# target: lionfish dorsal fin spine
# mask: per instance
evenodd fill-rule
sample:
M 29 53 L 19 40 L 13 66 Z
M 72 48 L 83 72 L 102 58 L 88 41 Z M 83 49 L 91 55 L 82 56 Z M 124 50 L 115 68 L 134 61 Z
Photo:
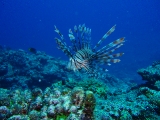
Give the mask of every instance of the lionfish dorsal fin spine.
M 69 57 L 72 57 L 72 54 L 69 48 L 68 46 L 67 48 L 67 44 L 64 42 L 64 38 L 60 31 L 58 30 L 56 26 L 55 27 L 55 32 L 59 34 L 57 35 L 59 35 L 61 39 L 55 38 L 57 44 L 59 49 L 61 49 L 65 54 L 66 55 Z
M 78 49 L 76 43 L 77 43 L 74 35 L 71 29 L 69 29 L 69 34 L 68 35 L 72 44 L 74 52 L 75 50 L 75 53 Z

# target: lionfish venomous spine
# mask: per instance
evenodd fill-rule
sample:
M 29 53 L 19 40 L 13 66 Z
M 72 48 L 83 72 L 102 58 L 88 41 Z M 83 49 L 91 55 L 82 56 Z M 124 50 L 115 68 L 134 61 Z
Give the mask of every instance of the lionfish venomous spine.
M 82 69 L 84 69 L 89 73 L 96 73 L 98 69 L 100 69 L 99 65 L 105 64 L 110 65 L 110 62 L 114 63 L 121 62 L 119 61 L 121 60 L 116 58 L 119 57 L 123 55 L 125 53 L 120 53 L 112 54 L 114 51 L 122 46 L 124 42 L 124 37 L 118 39 L 112 42 L 97 50 L 96 50 L 109 35 L 113 32 L 114 32 L 116 25 L 113 26 L 98 42 L 92 49 L 90 45 L 91 39 L 91 29 L 86 27 L 84 23 L 83 25 L 75 26 L 74 27 L 74 31 L 73 33 L 71 29 L 69 29 L 69 37 L 72 44 L 72 46 L 70 47 L 68 47 L 64 40 L 64 38 L 60 31 L 58 30 L 56 26 L 55 27 L 55 32 L 59 34 L 60 38 L 61 39 L 55 38 L 57 45 L 58 43 L 58 48 L 62 50 L 69 58 L 68 68 L 74 71 L 78 71 Z

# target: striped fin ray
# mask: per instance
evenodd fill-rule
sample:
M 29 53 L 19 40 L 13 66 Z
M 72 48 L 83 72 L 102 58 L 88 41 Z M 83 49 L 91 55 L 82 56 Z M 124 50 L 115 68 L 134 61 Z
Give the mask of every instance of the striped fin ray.
M 74 32 L 75 32 L 77 36 L 77 40 L 78 44 L 77 42 L 77 49 L 79 45 L 79 49 L 81 49 L 81 40 L 78 33 L 79 27 L 78 28 L 75 24 L 74 28 Z
M 105 64 L 103 63 L 108 63 L 106 64 L 113 62 L 111 63 L 115 63 L 120 62 L 120 59 L 102 59 L 101 58 L 100 63 Z
M 94 60 L 101 63 L 102 64 L 107 63 L 109 66 L 110 64 L 109 63 L 111 62 L 115 63 L 120 62 L 120 59 L 116 59 L 114 58 L 119 57 L 123 55 L 125 53 L 118 53 L 114 54 L 106 56 L 101 56 Z
M 110 62 L 115 63 L 120 62 L 120 59 L 108 59 L 104 62 Z
M 83 35 L 84 35 L 82 29 L 83 31 L 83 25 L 79 25 L 78 28 L 80 36 L 78 36 L 79 40 L 80 48 L 81 50 L 83 48 L 83 44 L 84 40 Z
M 58 48 L 62 50 L 68 57 L 72 57 L 72 54 L 69 49 L 64 42 L 61 41 L 63 40 L 56 38 L 55 38 L 57 45 L 58 43 Z
M 108 44 L 102 48 L 97 51 L 96 54 L 100 54 L 103 53 L 112 48 L 123 43 L 125 38 L 123 37 L 124 38 L 120 38 Z M 118 46 L 118 48 L 119 48 L 119 47 Z
M 84 29 L 85 39 L 82 44 L 82 48 L 85 49 L 85 48 L 90 49 L 90 45 L 91 37 L 91 29 L 87 28 Z
M 122 56 L 124 53 L 117 53 L 115 54 L 103 56 L 98 57 L 98 59 L 109 59 Z
M 102 42 L 113 32 L 114 32 L 116 25 L 114 25 L 105 35 L 101 38 L 93 49 L 94 52 L 96 48 L 99 47 Z
M 108 55 L 112 53 L 117 49 L 121 47 L 123 44 L 121 42 L 121 44 L 117 46 L 111 50 L 107 52 L 102 52 L 102 53 L 97 55 L 97 57 L 107 56 Z
M 58 27 L 54 26 L 55 28 L 55 32 L 58 33 L 62 41 L 63 39 L 64 41 L 64 37 L 63 36 L 57 28 Z
M 67 46 L 67 45 L 64 41 L 64 37 L 63 36 L 57 28 L 55 25 L 55 32 L 58 33 L 61 39 L 55 38 L 57 44 L 59 49 L 61 49 L 68 57 L 72 57 L 72 54 Z
M 75 53 L 78 49 L 76 44 L 77 42 L 74 35 L 73 34 L 72 30 L 70 28 L 69 30 L 69 34 L 68 35 L 72 44 L 74 52 L 75 50 Z
M 81 41 L 81 49 L 83 49 L 87 47 L 88 48 L 90 46 L 89 44 L 90 44 L 90 40 L 91 40 L 91 29 L 87 28 L 87 27 L 85 27 L 85 24 L 81 25 L 78 26 L 78 30 L 80 34 L 80 37 L 78 36 L 79 41 Z M 80 42 L 79 42 L 80 43 Z
M 73 46 L 75 52 L 81 49 L 88 48 L 89 48 L 90 45 L 88 44 L 91 42 L 89 42 L 91 39 L 91 29 L 90 29 L 86 27 L 85 28 L 85 24 L 81 25 L 78 26 L 78 28 L 75 24 L 74 29 L 75 34 L 76 32 L 76 38 L 74 35 L 71 29 L 69 29 L 69 34 L 68 34 Z

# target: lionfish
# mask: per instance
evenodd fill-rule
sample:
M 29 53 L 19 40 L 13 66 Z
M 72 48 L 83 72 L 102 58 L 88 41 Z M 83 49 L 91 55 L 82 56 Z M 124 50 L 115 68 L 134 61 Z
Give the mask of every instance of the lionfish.
M 114 51 L 122 46 L 124 42 L 124 37 L 118 39 L 112 42 L 97 50 L 96 50 L 109 35 L 113 32 L 114 32 L 116 25 L 113 26 L 98 42 L 92 49 L 90 44 L 91 38 L 91 29 L 86 27 L 84 23 L 83 25 L 75 26 L 74 27 L 74 32 L 70 29 L 69 28 L 69 33 L 68 35 L 72 44 L 69 48 L 64 40 L 64 36 L 61 33 L 57 28 L 55 25 L 55 32 L 59 34 L 60 38 L 61 39 L 55 38 L 57 45 L 58 43 L 58 48 L 62 50 L 69 58 L 69 62 L 67 68 L 68 68 L 74 71 L 78 71 L 82 69 L 86 70 L 88 74 L 89 73 L 93 74 L 96 73 L 100 68 L 101 70 L 104 69 L 99 67 L 99 66 L 105 64 L 110 65 L 110 62 L 115 63 L 120 62 L 120 59 L 116 59 L 116 57 L 119 57 L 123 55 L 125 53 L 120 53 L 112 54 Z

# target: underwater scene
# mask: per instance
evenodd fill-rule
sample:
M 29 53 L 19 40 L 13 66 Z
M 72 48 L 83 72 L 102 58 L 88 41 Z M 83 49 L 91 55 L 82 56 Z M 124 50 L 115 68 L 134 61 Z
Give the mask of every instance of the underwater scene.
M 84 0 L 1 0 L 0 3 L 0 120 L 160 120 L 160 6 L 159 0 Z

